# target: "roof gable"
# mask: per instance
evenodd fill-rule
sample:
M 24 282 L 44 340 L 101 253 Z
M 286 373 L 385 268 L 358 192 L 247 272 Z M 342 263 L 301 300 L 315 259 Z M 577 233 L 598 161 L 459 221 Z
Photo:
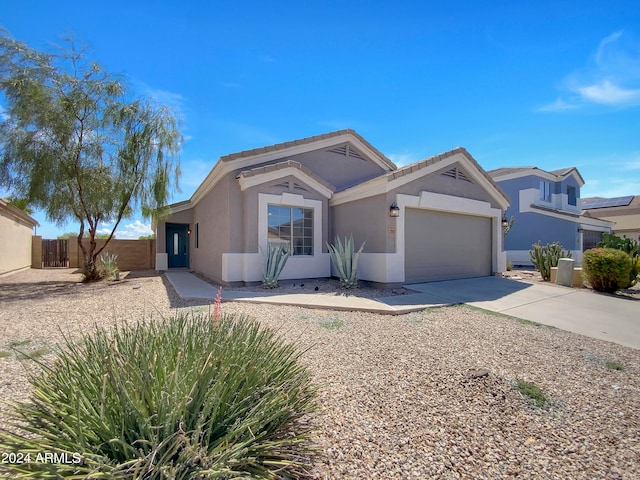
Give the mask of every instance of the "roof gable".
M 584 185 L 585 182 L 583 178 L 576 167 L 571 167 L 549 171 L 543 170 L 537 167 L 526 166 L 522 167 L 503 167 L 488 171 L 487 174 L 493 178 L 496 182 L 500 182 L 528 176 L 536 176 L 550 181 L 557 182 L 561 181 L 573 175 L 580 186 Z
M 377 194 L 388 192 L 400 186 L 424 176 L 439 172 L 444 175 L 449 176 L 454 175 L 456 179 L 467 181 L 475 181 L 495 199 L 498 204 L 505 208 L 511 203 L 507 195 L 467 151 L 462 146 L 450 151 L 419 161 L 355 186 L 336 193 L 331 201 L 332 206 Z M 455 164 L 457 162 L 463 165 L 461 169 L 456 167 L 442 171 L 446 166 Z
M 236 170 L 248 170 L 259 165 L 271 163 L 279 163 L 294 156 L 319 150 L 337 150 L 333 153 L 345 152 L 349 158 L 364 158 L 376 165 L 382 172 L 386 172 L 397 169 L 396 165 L 352 129 L 346 129 L 324 134 L 245 151 L 234 153 L 221 157 L 189 200 L 192 204 L 196 203 L 213 188 L 222 177 Z

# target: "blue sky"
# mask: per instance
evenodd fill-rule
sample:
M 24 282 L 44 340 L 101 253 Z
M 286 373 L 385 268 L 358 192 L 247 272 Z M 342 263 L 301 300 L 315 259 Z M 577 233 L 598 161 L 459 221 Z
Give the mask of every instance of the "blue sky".
M 242 2 L 198 1 L 25 1 L 0 3 L 0 23 L 16 38 L 44 51 L 70 32 L 90 46 L 92 57 L 112 72 L 124 74 L 135 91 L 175 107 L 182 118 L 185 143 L 181 153 L 183 190 L 174 194 L 173 201 L 188 199 L 220 155 L 351 127 L 400 166 L 463 145 L 485 169 L 529 165 L 550 170 L 576 165 L 586 181 L 581 196 L 614 196 L 640 194 L 640 3 L 636 1 L 401 1 L 248 1 Z M 149 220 L 127 219 L 117 233 L 119 239 L 148 233 Z M 37 212 L 38 233 L 50 239 L 60 232 L 78 230 L 74 223 L 58 229 Z

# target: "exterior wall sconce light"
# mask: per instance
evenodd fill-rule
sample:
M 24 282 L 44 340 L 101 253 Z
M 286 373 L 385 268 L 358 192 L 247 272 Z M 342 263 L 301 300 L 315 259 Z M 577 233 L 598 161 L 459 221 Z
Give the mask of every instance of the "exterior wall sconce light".
M 192 234 L 191 233 L 191 229 L 188 229 L 187 232 L 188 235 Z
M 389 209 L 389 213 L 390 217 L 399 217 L 400 211 L 400 209 L 398 205 L 394 202 L 390 207 Z
M 505 228 L 509 225 L 509 223 L 506 217 L 506 212 L 504 212 L 502 218 L 502 227 Z

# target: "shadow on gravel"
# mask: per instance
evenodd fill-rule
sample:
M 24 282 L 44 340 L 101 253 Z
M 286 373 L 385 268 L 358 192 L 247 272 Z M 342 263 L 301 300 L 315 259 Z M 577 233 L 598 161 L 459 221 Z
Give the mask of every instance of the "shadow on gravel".
M 78 294 L 78 289 L 85 285 L 78 281 L 43 281 L 38 283 L 26 282 L 22 283 L 4 282 L 0 282 L 0 303 L 12 301 L 33 301 L 42 300 L 46 298 L 70 296 Z

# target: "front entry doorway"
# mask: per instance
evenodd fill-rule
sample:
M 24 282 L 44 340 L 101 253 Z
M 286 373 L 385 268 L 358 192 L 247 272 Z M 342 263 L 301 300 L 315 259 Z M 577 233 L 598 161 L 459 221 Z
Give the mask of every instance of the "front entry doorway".
M 185 268 L 189 266 L 188 229 L 188 225 L 180 224 L 172 224 L 168 223 L 166 226 L 166 245 L 168 257 L 168 268 Z

